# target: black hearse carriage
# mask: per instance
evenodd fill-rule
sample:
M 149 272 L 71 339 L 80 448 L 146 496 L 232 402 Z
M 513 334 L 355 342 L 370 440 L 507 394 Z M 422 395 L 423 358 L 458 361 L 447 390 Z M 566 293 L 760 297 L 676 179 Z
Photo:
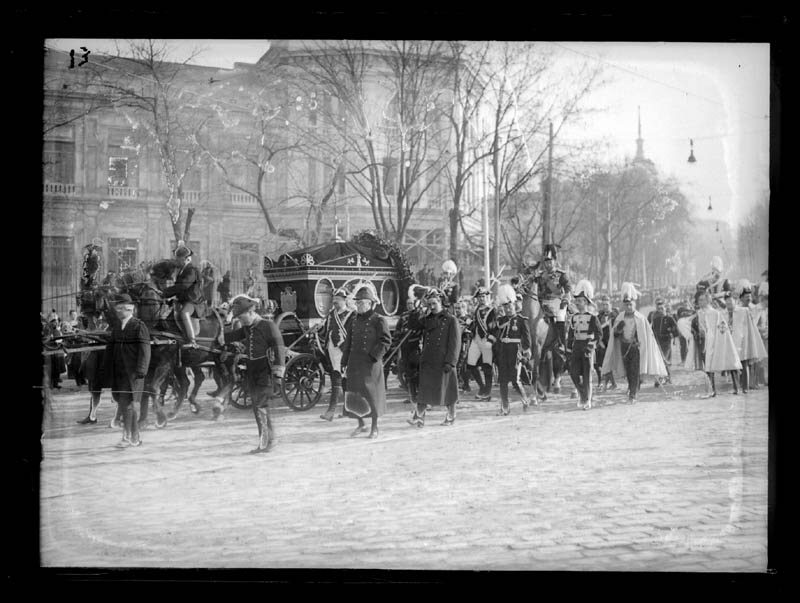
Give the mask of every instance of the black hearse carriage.
M 393 243 L 385 241 L 366 231 L 347 241 L 336 241 L 301 249 L 273 258 L 264 257 L 263 274 L 267 281 L 268 298 L 279 305 L 275 317 L 287 348 L 287 362 L 281 392 L 286 404 L 296 410 L 306 410 L 313 407 L 321 398 L 327 374 L 331 369 L 321 341 L 317 334 L 332 306 L 333 291 L 343 286 L 352 296 L 359 287 L 366 285 L 373 289 L 379 300 L 376 311 L 386 317 L 392 332 L 405 306 L 408 288 L 413 282 L 413 275 L 401 250 Z M 393 356 L 393 348 L 387 355 L 387 359 Z

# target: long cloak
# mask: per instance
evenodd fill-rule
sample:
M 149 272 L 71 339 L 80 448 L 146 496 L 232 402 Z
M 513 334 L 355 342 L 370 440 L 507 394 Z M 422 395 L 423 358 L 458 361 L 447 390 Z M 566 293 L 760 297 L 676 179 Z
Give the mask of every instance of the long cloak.
M 660 377 L 667 377 L 668 373 L 664 360 L 650 325 L 640 312 L 634 310 L 634 318 L 639 345 L 640 363 L 639 373 L 643 376 Z M 613 373 L 615 377 L 625 376 L 620 339 L 616 337 L 614 328 L 612 327 L 601 371 L 602 374 Z M 624 312 L 620 312 L 614 323 L 615 327 L 624 319 Z
M 718 372 L 732 370 L 738 370 L 742 368 L 738 352 L 726 320 L 722 312 L 710 306 L 697 311 L 699 329 L 705 332 L 705 362 L 704 371 L 709 372 Z
M 733 323 L 731 326 L 732 337 L 738 353 L 740 360 L 759 360 L 767 357 L 767 352 L 750 310 L 741 306 L 736 306 L 733 310 Z

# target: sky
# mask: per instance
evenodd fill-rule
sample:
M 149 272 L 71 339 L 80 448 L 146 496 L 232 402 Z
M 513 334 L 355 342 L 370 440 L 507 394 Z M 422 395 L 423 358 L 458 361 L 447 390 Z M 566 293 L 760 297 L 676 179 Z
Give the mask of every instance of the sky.
M 674 177 L 689 200 L 696 216 L 727 222 L 734 227 L 769 190 L 769 102 L 770 72 L 768 44 L 660 42 L 631 43 L 607 42 L 542 42 L 552 47 L 564 61 L 582 61 L 602 65 L 608 84 L 592 93 L 586 100 L 587 106 L 604 109 L 579 129 L 562 131 L 564 142 L 586 136 L 606 141 L 608 160 L 620 161 L 635 154 L 638 114 L 640 110 L 645 156 L 653 161 L 662 175 Z M 254 63 L 270 48 L 267 40 L 185 40 L 169 40 L 173 60 L 183 60 L 195 48 L 201 51 L 194 63 L 232 69 L 234 62 Z M 115 53 L 114 41 L 93 39 L 49 39 L 46 45 L 66 51 L 84 46 L 96 52 Z M 697 161 L 689 164 L 690 139 Z

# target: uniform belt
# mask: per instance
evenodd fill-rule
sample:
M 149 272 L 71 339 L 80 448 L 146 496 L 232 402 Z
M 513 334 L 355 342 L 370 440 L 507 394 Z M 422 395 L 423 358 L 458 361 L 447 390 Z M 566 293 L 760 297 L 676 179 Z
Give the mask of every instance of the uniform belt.
M 267 355 L 262 355 L 264 356 L 256 357 L 248 357 L 248 360 L 257 360 L 262 359 L 267 357 Z
M 501 338 L 500 342 L 505 343 L 521 343 L 521 339 L 519 338 Z

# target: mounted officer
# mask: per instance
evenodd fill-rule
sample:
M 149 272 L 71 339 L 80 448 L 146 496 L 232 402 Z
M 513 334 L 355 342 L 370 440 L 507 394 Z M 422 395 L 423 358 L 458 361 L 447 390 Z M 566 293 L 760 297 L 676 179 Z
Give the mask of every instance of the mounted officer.
M 542 263 L 543 267 L 534 272 L 534 281 L 537 286 L 539 303 L 543 306 L 549 307 L 554 314 L 560 343 L 565 345 L 566 339 L 566 313 L 570 299 L 571 285 L 566 271 L 558 267 L 557 260 L 557 250 L 559 246 L 554 244 L 546 244 Z

